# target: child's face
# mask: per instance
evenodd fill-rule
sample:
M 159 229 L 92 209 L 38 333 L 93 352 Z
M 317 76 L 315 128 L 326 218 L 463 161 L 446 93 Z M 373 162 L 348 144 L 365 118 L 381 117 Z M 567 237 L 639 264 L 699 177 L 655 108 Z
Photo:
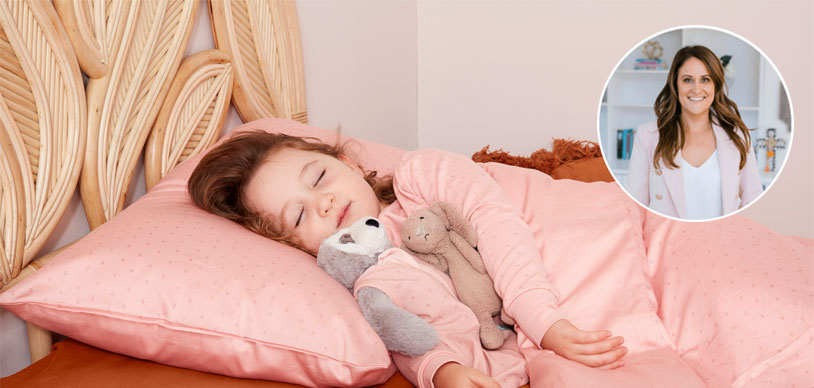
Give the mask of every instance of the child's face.
M 370 186 L 363 178 L 363 172 L 358 167 L 346 160 L 341 160 L 321 153 L 290 148 L 284 148 L 269 155 L 257 170 L 247 185 L 245 193 L 247 202 L 250 207 L 264 216 L 279 220 L 289 234 L 301 242 L 301 248 L 315 255 L 322 240 L 365 216 L 377 217 L 383 207 Z

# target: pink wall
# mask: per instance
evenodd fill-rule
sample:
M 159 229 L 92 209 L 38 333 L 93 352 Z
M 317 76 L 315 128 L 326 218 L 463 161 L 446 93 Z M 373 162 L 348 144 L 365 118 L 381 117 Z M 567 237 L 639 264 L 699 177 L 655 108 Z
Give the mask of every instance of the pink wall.
M 540 147 L 548 147 L 553 136 L 596 140 L 597 109 L 603 88 L 617 61 L 635 44 L 652 33 L 682 24 L 707 24 L 730 30 L 758 45 L 777 66 L 787 84 L 794 108 L 795 135 L 789 161 L 775 184 L 761 200 L 742 214 L 782 233 L 814 237 L 814 162 L 812 158 L 814 114 L 814 4 L 810 1 L 755 1 L 744 4 L 731 1 L 419 1 L 415 0 L 353 1 L 299 0 L 298 5 L 304 55 L 309 114 L 312 125 L 332 129 L 340 122 L 347 134 L 407 149 L 438 147 L 469 154 L 488 144 L 518 153 L 528 153 Z M 0 309 L 0 372 L 3 377 L 29 365 L 23 321 Z M 77 194 L 43 253 L 83 236 L 89 230 Z M 205 1 L 201 3 L 188 54 L 213 47 Z M 144 193 L 144 176 L 141 170 L 128 195 L 131 201 Z M 241 123 L 233 109 L 226 124 L 226 131 Z
M 793 146 L 782 173 L 764 196 L 741 214 L 782 233 L 814 237 L 814 160 L 812 156 L 814 108 L 814 4 L 810 1 L 531 1 L 419 1 L 418 6 L 418 147 L 441 147 L 469 155 L 487 144 L 513 152 L 527 154 L 541 147 L 548 147 L 553 137 L 597 140 L 597 111 L 605 83 L 619 60 L 640 41 L 657 32 L 677 26 L 696 24 L 716 26 L 733 32 L 756 44 L 774 63 L 786 82 L 794 110 Z

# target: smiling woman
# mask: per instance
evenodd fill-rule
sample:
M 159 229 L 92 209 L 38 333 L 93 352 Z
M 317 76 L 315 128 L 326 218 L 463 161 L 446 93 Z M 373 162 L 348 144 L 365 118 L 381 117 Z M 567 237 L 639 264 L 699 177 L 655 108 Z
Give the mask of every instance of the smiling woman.
M 635 134 L 626 188 L 637 201 L 664 215 L 686 219 L 703 220 L 717 218 L 737 210 L 750 203 L 762 193 L 762 189 L 748 129 L 741 118 L 736 104 L 727 96 L 723 65 L 716 55 L 704 45 L 686 46 L 676 53 L 664 86 L 656 99 L 654 108 L 658 121 L 640 125 Z
M 652 34 L 633 46 L 619 61 L 608 79 L 598 111 L 597 126 L 604 160 L 616 181 L 641 205 L 662 216 L 689 221 L 708 221 L 735 214 L 757 202 L 776 181 L 787 159 L 793 131 L 791 116 L 783 114 L 791 105 L 786 85 L 776 66 L 755 44 L 736 34 L 716 27 L 692 25 L 675 27 Z

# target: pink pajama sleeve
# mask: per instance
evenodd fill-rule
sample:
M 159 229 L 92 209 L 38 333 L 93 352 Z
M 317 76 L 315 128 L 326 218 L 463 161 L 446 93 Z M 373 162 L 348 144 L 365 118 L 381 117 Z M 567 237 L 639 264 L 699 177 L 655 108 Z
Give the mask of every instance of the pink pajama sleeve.
M 399 306 L 427 321 L 439 333 L 440 343 L 425 354 L 412 358 L 395 352 L 391 353 L 400 372 L 415 385 L 421 388 L 432 388 L 435 372 L 445 363 L 452 362 L 471 367 L 492 377 L 503 387 L 517 387 L 528 382 L 523 359 L 518 350 L 515 334 L 510 331 L 504 331 L 505 342 L 501 348 L 493 351 L 483 349 L 479 340 L 479 324 L 473 313 L 458 300 L 449 277 L 427 264 L 419 261 L 400 249 L 395 248 L 381 253 L 378 263 L 363 274 L 355 284 L 355 291 L 365 287 L 374 287 L 384 292 Z
M 538 346 L 549 327 L 560 318 L 557 311 L 558 299 L 557 292 L 546 277 L 544 266 L 530 230 L 523 218 L 520 210 L 487 172 L 470 160 L 460 155 L 445 151 L 429 149 L 407 153 L 400 161 L 394 173 L 394 189 L 399 202 L 407 214 L 438 201 L 450 202 L 473 224 L 479 238 L 478 249 L 497 292 L 503 299 L 505 309 L 517 322 L 520 329 Z

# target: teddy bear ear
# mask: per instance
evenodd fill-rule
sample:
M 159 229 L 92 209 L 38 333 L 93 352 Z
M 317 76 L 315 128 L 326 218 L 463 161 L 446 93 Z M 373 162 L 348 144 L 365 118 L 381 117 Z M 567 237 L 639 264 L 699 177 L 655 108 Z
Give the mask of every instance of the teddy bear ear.
M 431 209 L 438 209 L 432 211 L 444 219 L 447 230 L 454 231 L 461 235 L 473 247 L 477 245 L 477 235 L 473 227 L 460 211 L 450 203 L 439 201 L 432 205 Z
M 443 222 L 446 230 L 450 230 L 449 218 L 447 214 L 446 207 L 442 205 L 442 202 L 436 202 L 428 208 L 428 210 L 438 216 Z

